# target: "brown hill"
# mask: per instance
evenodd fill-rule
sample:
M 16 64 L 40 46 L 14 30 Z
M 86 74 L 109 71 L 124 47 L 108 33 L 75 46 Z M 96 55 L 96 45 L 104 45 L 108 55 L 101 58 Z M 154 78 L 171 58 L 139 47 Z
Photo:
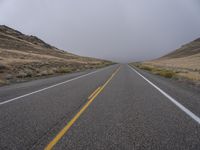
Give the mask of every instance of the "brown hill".
M 158 59 L 153 60 L 149 61 L 145 61 L 138 64 L 136 65 L 142 69 L 145 69 L 157 74 L 168 77 L 174 77 L 180 79 L 184 79 L 192 81 L 196 83 L 200 84 L 200 38 L 189 43 L 184 45 L 180 48 Z
M 6 84 L 12 82 L 26 80 L 31 78 L 58 74 L 65 73 L 87 69 L 102 67 L 110 64 L 112 62 L 99 59 L 87 57 L 84 57 L 69 53 L 65 51 L 59 49 L 47 43 L 40 39 L 35 36 L 30 35 L 26 35 L 18 31 L 8 27 L 4 25 L 0 25 L 0 84 Z
M 185 57 L 193 55 L 198 54 L 200 53 L 200 38 L 199 38 L 195 40 L 185 45 L 184 45 L 180 48 L 164 56 L 164 57 L 169 58 L 176 58 Z

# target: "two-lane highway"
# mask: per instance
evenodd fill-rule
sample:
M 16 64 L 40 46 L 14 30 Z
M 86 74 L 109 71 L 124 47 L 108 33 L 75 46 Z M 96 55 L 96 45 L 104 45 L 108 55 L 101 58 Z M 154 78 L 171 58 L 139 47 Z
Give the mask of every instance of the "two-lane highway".
M 19 88 L 16 84 L 13 89 L 12 86 L 2 87 L 2 91 L 1 102 L 9 102 L 7 103 L 1 103 L 0 108 L 0 149 L 10 149 L 25 150 L 29 149 L 35 145 L 41 140 L 46 139 L 48 143 L 61 128 L 65 125 L 80 108 L 87 101 L 87 97 L 109 77 L 118 66 L 113 66 L 101 69 L 84 76 L 82 75 L 72 78 L 67 75 L 61 79 L 53 78 L 60 81 L 58 83 L 54 83 L 51 78 L 48 82 L 53 82 L 53 84 L 46 87 L 43 85 L 48 84 L 47 80 L 43 81 L 43 80 L 32 82 L 19 84 Z M 48 88 L 60 83 L 64 83 L 52 88 Z M 31 91 L 29 87 L 33 87 L 34 91 Z M 46 90 L 39 92 L 38 91 L 45 88 Z M 23 95 L 20 96 L 17 91 Z M 29 94 L 36 91 L 37 93 Z M 39 87 L 37 90 L 35 86 Z M 10 99 L 5 99 L 4 97 L 9 98 Z M 38 84 L 34 83 L 38 82 Z M 41 84 L 41 86 L 37 85 Z M 24 95 L 28 95 L 24 97 Z
M 145 72 L 138 72 L 132 69 L 127 65 L 116 65 L 90 72 L 77 73 L 68 75 L 13 85 L 0 88 L 0 149 L 22 150 L 33 149 L 59 149 L 57 150 L 69 149 L 128 149 L 200 149 L 200 125 L 198 121 L 200 112 L 200 94 L 194 90 L 182 93 L 183 91 L 182 87 L 177 87 L 167 80 L 154 76 L 153 82 L 145 80 L 147 76 Z M 165 89 L 172 86 L 177 88 L 173 91 L 162 91 L 169 94 L 173 99 L 174 95 L 181 95 L 181 100 L 176 96 L 175 103 L 160 90 Z M 191 101 L 187 99 L 190 94 L 194 95 Z M 185 108 L 189 113 L 181 108 Z M 156 81 L 156 87 L 153 86 Z

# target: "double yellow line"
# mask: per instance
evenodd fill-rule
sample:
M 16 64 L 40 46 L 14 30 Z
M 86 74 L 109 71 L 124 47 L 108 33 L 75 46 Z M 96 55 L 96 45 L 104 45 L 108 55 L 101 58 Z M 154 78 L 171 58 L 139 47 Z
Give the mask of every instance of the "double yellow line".
M 56 144 L 67 132 L 70 128 L 76 121 L 81 115 L 88 107 L 94 100 L 102 91 L 106 86 L 112 79 L 117 73 L 119 71 L 120 67 L 117 67 L 119 68 L 114 71 L 114 72 L 104 84 L 96 89 L 88 98 L 89 99 L 88 101 L 81 109 L 68 123 L 56 136 L 45 148 L 44 150 L 51 150 Z

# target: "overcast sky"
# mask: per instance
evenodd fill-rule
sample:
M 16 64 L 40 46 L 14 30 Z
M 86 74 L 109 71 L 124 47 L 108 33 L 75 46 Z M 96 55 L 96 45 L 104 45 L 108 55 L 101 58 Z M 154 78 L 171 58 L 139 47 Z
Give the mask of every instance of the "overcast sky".
M 35 35 L 47 42 L 61 49 L 84 56 L 92 56 L 100 58 L 109 59 L 120 62 L 136 61 L 155 58 L 167 53 L 179 47 L 183 44 L 200 37 L 200 0 L 0 0 L 0 24 L 4 24 L 21 31 L 26 34 Z

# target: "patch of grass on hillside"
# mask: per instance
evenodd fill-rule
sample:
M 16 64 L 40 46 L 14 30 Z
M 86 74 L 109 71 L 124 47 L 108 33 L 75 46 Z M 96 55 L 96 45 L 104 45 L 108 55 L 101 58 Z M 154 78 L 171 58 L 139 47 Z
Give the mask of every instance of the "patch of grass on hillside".
M 74 71 L 72 68 L 68 67 L 62 67 L 58 69 L 55 71 L 58 73 L 70 73 Z
M 6 82 L 5 81 L 0 79 L 0 85 L 4 85 Z
M 154 74 L 162 76 L 167 78 L 171 78 L 176 76 L 176 73 L 174 71 L 161 68 L 160 68 L 153 66 L 146 65 L 140 64 L 135 64 L 135 66 L 141 69 L 146 70 Z

